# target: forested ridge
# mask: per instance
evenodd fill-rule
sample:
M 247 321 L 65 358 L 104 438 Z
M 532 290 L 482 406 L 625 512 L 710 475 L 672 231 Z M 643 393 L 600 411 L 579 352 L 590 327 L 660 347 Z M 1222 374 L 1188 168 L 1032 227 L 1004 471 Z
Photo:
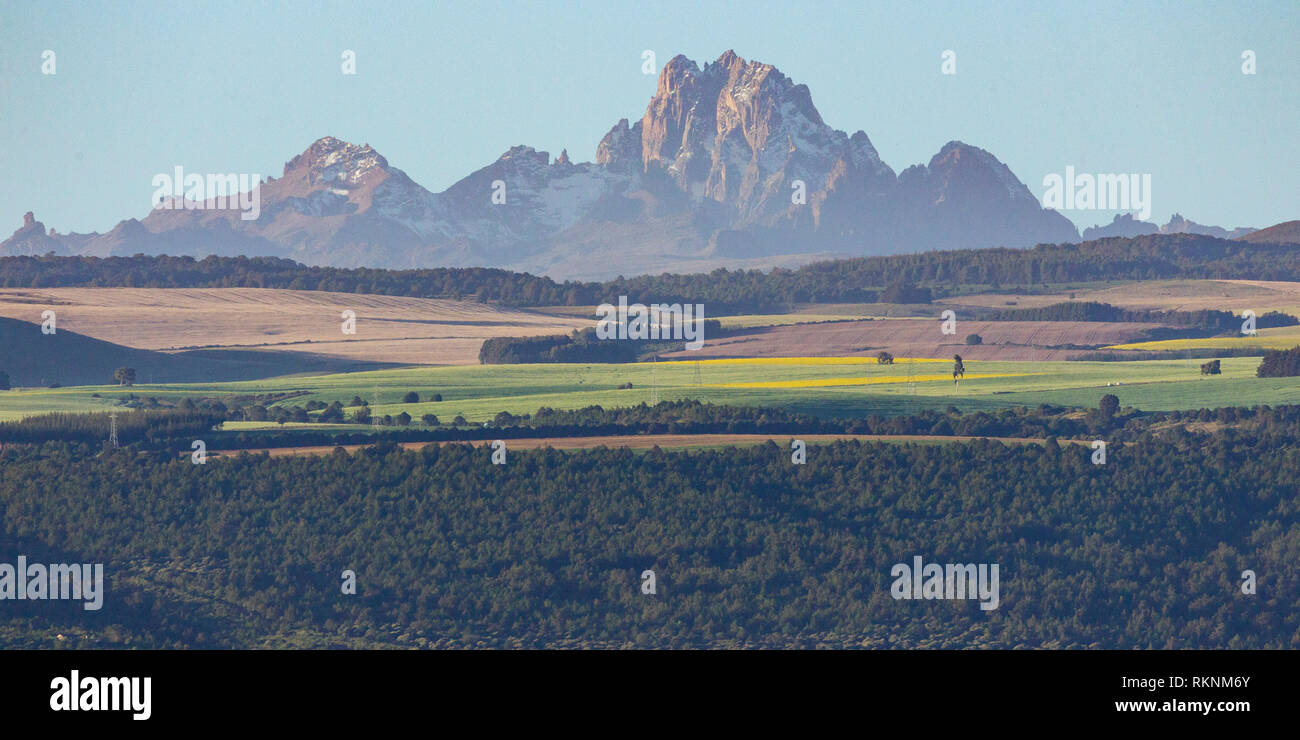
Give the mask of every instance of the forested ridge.
M 546 646 L 1199 647 L 1300 648 L 1300 526 L 1295 483 L 1300 473 L 1300 422 L 1292 407 L 1220 414 L 1225 422 L 1251 417 L 1238 428 L 1209 433 L 1146 434 L 1110 445 L 1107 464 L 1095 465 L 1082 445 L 1010 445 L 987 441 L 930 445 L 851 442 L 809 447 L 806 465 L 793 465 L 785 444 L 688 452 L 510 450 L 506 465 L 491 465 L 488 450 L 455 444 L 409 452 L 387 445 L 317 457 L 235 456 L 202 464 L 66 443 L 11 447 L 0 453 L 0 563 L 30 551 L 72 562 L 104 562 L 109 582 L 103 610 L 91 613 L 62 602 L 6 602 L 0 620 L 0 646 Z M 929 562 L 999 563 L 1001 605 L 982 612 L 975 601 L 898 601 L 890 597 L 890 567 L 920 554 Z M 638 574 L 655 570 L 657 594 L 642 594 Z M 1241 593 L 1241 572 L 1258 573 L 1258 594 Z M 357 594 L 341 594 L 340 573 L 356 571 Z
M 1192 278 L 1300 281 L 1300 250 L 1293 245 L 1255 244 L 1190 234 L 1156 234 L 1130 238 L 1110 238 L 1077 244 L 1042 244 L 1031 249 L 985 248 L 844 259 L 814 263 L 794 270 L 715 270 L 709 273 L 647 275 L 600 282 L 555 282 L 549 278 L 488 268 L 442 268 L 398 270 L 309 266 L 281 258 L 144 256 L 97 258 L 92 257 L 16 256 L 0 258 L 0 288 L 68 287 L 138 287 L 183 288 L 238 287 L 277 288 L 423 297 L 467 298 L 515 306 L 594 305 L 627 296 L 630 302 L 704 303 L 710 313 L 780 311 L 798 303 L 921 301 L 961 292 L 964 286 L 1037 286 L 1054 283 Z

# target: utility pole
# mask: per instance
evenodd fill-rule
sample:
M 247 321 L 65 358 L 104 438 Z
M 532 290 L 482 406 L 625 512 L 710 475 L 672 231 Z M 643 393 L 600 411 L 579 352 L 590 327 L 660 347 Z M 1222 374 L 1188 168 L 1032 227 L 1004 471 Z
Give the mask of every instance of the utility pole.
M 372 428 L 377 429 L 379 426 L 379 420 L 376 408 L 379 402 L 378 397 L 377 385 L 373 387 L 373 402 L 371 410 Z
M 653 364 L 652 365 L 652 387 L 651 406 L 656 406 L 659 402 L 659 398 L 657 386 L 657 355 L 655 355 Z
M 116 420 L 116 411 L 110 411 L 110 434 L 109 441 L 112 447 L 115 448 L 119 447 L 119 443 Z

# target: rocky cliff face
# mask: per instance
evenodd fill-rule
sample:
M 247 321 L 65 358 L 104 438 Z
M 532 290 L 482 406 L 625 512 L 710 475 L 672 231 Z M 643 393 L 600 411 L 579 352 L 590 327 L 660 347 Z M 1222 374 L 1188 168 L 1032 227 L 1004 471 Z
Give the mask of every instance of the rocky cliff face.
M 897 173 L 882 161 L 865 131 L 848 134 L 824 123 L 806 86 L 792 81 L 770 64 L 748 61 L 729 51 L 702 67 L 680 55 L 662 68 L 655 93 L 638 121 L 619 120 L 598 144 L 594 163 L 574 163 L 565 151 L 552 161 L 549 153 L 518 145 L 437 195 L 424 189 L 370 147 L 325 136 L 286 164 L 280 178 L 267 178 L 260 186 L 260 216 L 244 221 L 237 210 L 210 207 L 156 210 L 140 221 L 128 220 L 108 234 L 33 237 L 29 225 L 0 246 L 0 255 L 36 249 L 107 255 L 162 251 L 177 254 L 277 254 L 316 264 L 387 267 L 488 265 L 580 278 L 730 266 L 788 265 L 831 254 L 862 254 L 1078 240 L 1078 233 L 1064 216 L 1045 210 L 1007 167 L 983 149 L 951 141 L 929 162 Z

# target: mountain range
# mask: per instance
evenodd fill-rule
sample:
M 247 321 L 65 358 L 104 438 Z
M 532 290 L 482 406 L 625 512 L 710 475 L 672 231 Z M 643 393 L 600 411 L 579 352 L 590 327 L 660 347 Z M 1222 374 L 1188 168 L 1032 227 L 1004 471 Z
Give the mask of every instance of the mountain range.
M 1084 242 L 1109 237 L 1132 237 L 1150 234 L 1188 233 L 1226 239 L 1240 239 L 1258 230 L 1250 227 L 1239 227 L 1231 229 L 1215 226 L 1206 226 L 1187 219 L 1180 214 L 1174 213 L 1168 223 L 1162 226 L 1137 219 L 1131 214 L 1117 214 L 1110 224 L 1084 229 L 1082 236 Z
M 106 234 L 58 234 L 27 213 L 22 227 L 0 245 L 0 255 L 53 253 L 100 256 L 136 254 L 282 256 L 309 264 L 353 267 L 493 266 L 561 278 L 597 279 L 646 273 L 703 271 L 717 267 L 795 266 L 818 258 L 1079 241 L 1078 229 L 1061 214 L 1044 208 L 1024 184 L 990 152 L 958 141 L 947 142 L 928 162 L 896 172 L 883 162 L 865 132 L 845 133 L 824 123 L 805 84 L 796 84 L 771 65 L 745 60 L 730 51 L 702 67 L 679 54 L 662 68 L 655 93 L 639 121 L 618 121 L 596 146 L 594 162 L 574 163 L 565 150 L 552 160 L 550 153 L 519 145 L 437 194 L 424 189 L 372 148 L 325 136 L 260 184 L 260 213 L 252 221 L 214 201 L 167 199 L 141 220 L 127 218 Z M 1130 219 L 1100 228 L 1110 231 L 1166 229 Z

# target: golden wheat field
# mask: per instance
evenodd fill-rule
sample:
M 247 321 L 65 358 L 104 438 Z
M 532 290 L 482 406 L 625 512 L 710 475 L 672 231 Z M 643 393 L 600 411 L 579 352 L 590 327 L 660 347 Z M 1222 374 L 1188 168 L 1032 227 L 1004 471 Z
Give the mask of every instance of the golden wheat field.
M 168 351 L 201 348 L 265 348 L 312 353 L 349 359 L 408 364 L 476 364 L 481 343 L 489 337 L 564 333 L 593 324 L 590 319 L 555 316 L 465 301 L 293 290 L 245 288 L 180 289 L 112 288 L 0 289 L 0 316 L 40 323 L 43 310 L 55 310 L 59 329 L 141 349 Z M 356 312 L 355 334 L 344 335 L 342 311 Z

